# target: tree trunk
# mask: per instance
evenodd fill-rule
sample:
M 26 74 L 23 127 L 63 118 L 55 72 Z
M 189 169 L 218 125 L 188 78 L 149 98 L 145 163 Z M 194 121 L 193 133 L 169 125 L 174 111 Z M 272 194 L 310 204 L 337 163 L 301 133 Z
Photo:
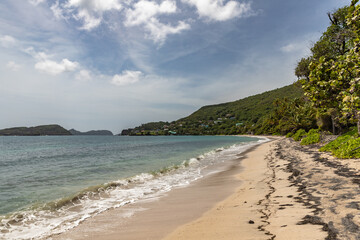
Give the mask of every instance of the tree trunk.
M 331 115 L 332 127 L 332 131 L 334 136 L 336 134 L 335 130 L 336 132 L 335 126 L 335 122 L 334 118 L 336 117 L 332 116 Z

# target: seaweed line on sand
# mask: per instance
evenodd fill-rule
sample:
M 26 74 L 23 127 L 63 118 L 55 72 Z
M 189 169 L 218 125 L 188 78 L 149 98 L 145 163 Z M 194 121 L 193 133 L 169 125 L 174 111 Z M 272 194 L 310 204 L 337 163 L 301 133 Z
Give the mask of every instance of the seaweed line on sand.
M 281 144 L 277 143 L 277 147 L 276 156 L 280 159 L 284 160 L 288 162 L 286 169 L 291 174 L 288 179 L 292 184 L 292 186 L 297 186 L 300 197 L 295 197 L 296 202 L 304 204 L 308 208 L 313 209 L 314 216 L 306 215 L 303 220 L 298 223 L 298 225 L 308 224 L 317 225 L 321 225 L 323 226 L 322 230 L 328 233 L 328 236 L 324 239 L 329 240 L 334 240 L 338 239 L 337 236 L 337 231 L 333 226 L 332 222 L 326 223 L 317 215 L 323 210 L 321 207 L 320 198 L 312 195 L 307 189 L 307 185 L 302 172 L 300 168 L 298 168 L 299 163 L 300 159 L 290 155 L 284 155 L 284 150 Z
M 258 201 L 257 205 L 261 205 L 262 204 L 266 201 L 264 205 L 264 209 L 260 209 L 259 211 L 261 214 L 262 221 L 264 224 L 258 226 L 259 230 L 264 232 L 266 236 L 267 235 L 270 236 L 269 240 L 272 240 L 276 238 L 276 235 L 267 230 L 266 229 L 266 225 L 267 227 L 270 223 L 268 220 L 271 215 L 271 213 L 269 209 L 270 204 L 269 200 L 271 196 L 275 191 L 275 189 L 272 185 L 272 183 L 275 179 L 275 169 L 270 167 L 270 164 L 273 163 L 273 158 L 268 155 L 264 158 L 268 160 L 267 163 L 269 169 L 271 169 L 271 175 L 270 179 L 266 182 L 270 190 L 265 196 L 265 198 Z

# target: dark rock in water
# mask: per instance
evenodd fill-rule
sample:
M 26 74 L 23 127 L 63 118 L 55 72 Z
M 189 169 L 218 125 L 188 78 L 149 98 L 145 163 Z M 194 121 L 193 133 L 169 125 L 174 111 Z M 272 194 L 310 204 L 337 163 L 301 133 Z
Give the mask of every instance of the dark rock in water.
M 250 224 L 254 224 L 255 222 L 253 220 L 249 220 L 248 224 L 249 223 Z
M 73 135 L 92 135 L 107 136 L 107 135 L 109 136 L 113 136 L 113 133 L 111 131 L 105 130 L 93 130 L 86 132 L 81 132 L 74 129 L 70 129 L 69 132 Z
M 55 125 L 44 125 L 33 127 L 21 127 L 9 128 L 1 130 L 0 131 L 0 136 L 36 136 L 57 135 L 72 135 L 69 131 L 58 125 L 54 124 Z

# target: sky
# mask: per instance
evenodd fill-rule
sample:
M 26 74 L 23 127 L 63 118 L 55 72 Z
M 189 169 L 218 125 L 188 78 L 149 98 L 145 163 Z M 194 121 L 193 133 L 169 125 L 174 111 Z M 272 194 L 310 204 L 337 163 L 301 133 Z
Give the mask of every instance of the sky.
M 310 54 L 309 48 L 317 41 L 329 24 L 327 12 L 349 4 L 351 0 L 254 0 L 250 1 L 236 0 L 37 0 L 1 0 L 0 8 L 0 129 L 21 126 L 34 126 L 48 124 L 59 124 L 67 129 L 74 128 L 81 131 L 96 129 L 108 129 L 117 134 L 123 129 L 137 126 L 150 121 L 172 121 L 189 115 L 202 106 L 237 100 L 252 95 L 291 84 L 296 80 L 294 69 L 298 60 Z

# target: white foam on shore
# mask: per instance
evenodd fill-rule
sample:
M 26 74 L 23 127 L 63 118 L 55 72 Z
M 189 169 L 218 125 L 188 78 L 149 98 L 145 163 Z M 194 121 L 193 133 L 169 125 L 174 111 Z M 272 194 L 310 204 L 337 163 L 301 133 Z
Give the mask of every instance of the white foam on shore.
M 49 209 L 39 209 L 25 211 L 16 213 L 6 218 L 0 219 L 0 239 L 39 239 L 63 232 L 76 226 L 87 218 L 92 217 L 102 212 L 112 208 L 116 208 L 142 200 L 153 199 L 158 197 L 174 188 L 187 186 L 192 182 L 205 176 L 220 170 L 205 171 L 208 167 L 237 158 L 239 153 L 244 151 L 253 146 L 269 141 L 269 139 L 262 137 L 258 141 L 236 144 L 228 148 L 220 148 L 188 160 L 181 165 L 167 168 L 166 171 L 161 171 L 154 174 L 146 173 L 142 173 L 131 178 L 118 180 L 109 184 L 109 187 L 103 189 L 99 188 L 96 192 L 89 192 L 85 193 L 79 198 L 64 205 L 59 208 Z

